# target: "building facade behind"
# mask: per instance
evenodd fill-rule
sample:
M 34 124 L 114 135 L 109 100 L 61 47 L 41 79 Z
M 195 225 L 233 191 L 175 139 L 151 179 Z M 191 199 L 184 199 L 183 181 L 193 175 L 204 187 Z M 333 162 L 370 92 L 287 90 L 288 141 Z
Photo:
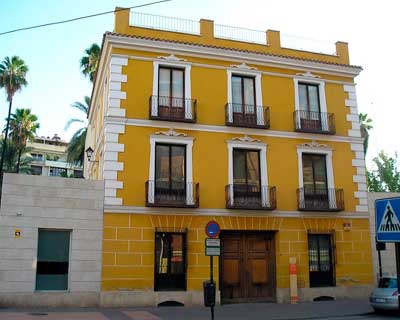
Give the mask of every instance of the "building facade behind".
M 360 67 L 350 65 L 347 44 L 336 42 L 336 54 L 322 54 L 283 47 L 279 31 L 255 32 L 244 40 L 245 30 L 221 26 L 209 20 L 193 21 L 133 14 L 125 10 L 116 13 L 114 33 L 105 33 L 101 57 L 92 95 L 86 146 L 95 150 L 91 161 L 85 163 L 85 176 L 90 179 L 105 179 L 102 296 L 104 305 L 154 305 L 167 300 L 176 300 L 186 304 L 202 303 L 202 282 L 209 278 L 209 258 L 204 254 L 205 227 L 208 221 L 215 220 L 221 225 L 221 255 L 214 267 L 221 302 L 289 301 L 289 258 L 296 258 L 300 301 L 311 300 L 320 296 L 359 297 L 368 295 L 373 278 L 364 155 L 359 123 L 354 78 L 362 71 Z

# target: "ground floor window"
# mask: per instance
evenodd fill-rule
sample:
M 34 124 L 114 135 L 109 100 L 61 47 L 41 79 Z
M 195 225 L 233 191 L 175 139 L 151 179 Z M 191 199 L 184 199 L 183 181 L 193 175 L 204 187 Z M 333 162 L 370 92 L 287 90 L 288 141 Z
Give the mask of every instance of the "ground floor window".
M 186 233 L 182 232 L 156 232 L 155 237 L 155 291 L 172 290 L 186 290 Z
M 50 167 L 50 176 L 66 177 L 67 175 L 67 169 L 63 168 L 54 167 Z
M 42 167 L 40 166 L 31 165 L 31 174 L 34 175 L 42 175 Z
M 310 283 L 310 287 L 322 287 L 333 286 L 335 285 L 334 266 L 333 259 L 334 261 L 334 253 L 333 234 L 308 234 L 308 249 L 309 261 Z
M 62 230 L 39 229 L 38 249 L 36 275 L 36 290 L 68 290 L 68 277 L 69 263 L 70 241 L 70 231 Z

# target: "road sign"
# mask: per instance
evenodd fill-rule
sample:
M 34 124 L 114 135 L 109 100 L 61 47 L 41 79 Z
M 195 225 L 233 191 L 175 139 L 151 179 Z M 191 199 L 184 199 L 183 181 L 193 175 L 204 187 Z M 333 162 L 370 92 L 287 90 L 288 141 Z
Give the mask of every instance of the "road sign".
M 376 228 L 376 237 L 377 241 L 386 242 L 400 242 L 400 197 L 396 198 L 377 199 L 375 202 Z
M 219 224 L 215 221 L 209 221 L 206 226 L 205 231 L 206 233 L 209 238 L 217 238 L 220 232 L 220 228 Z
M 205 246 L 208 247 L 220 247 L 220 239 L 206 238 L 205 241 Z
M 205 238 L 205 255 L 208 256 L 220 256 L 220 239 L 207 238 L 206 240 Z

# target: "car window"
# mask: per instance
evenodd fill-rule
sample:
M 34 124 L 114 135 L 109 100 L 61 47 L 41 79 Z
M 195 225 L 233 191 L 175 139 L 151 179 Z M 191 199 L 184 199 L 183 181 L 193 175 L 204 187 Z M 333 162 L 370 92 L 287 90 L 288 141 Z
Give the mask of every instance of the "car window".
M 397 279 L 393 278 L 381 278 L 379 282 L 378 288 L 390 288 L 397 289 Z

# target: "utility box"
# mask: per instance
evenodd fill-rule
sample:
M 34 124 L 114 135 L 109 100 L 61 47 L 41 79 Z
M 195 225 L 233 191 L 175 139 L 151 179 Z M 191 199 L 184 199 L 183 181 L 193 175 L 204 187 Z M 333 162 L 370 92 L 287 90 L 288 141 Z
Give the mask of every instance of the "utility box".
M 203 281 L 204 300 L 204 305 L 207 307 L 214 307 L 216 303 L 216 285 L 214 281 L 207 280 L 209 281 Z

